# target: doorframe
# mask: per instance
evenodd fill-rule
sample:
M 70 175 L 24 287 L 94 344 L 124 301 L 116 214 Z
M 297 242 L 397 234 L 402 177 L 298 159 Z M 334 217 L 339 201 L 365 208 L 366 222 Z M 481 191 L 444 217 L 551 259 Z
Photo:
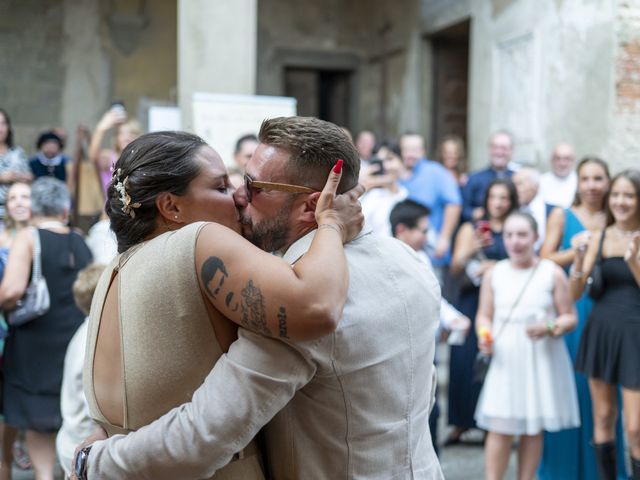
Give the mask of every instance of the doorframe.
M 277 48 L 274 52 L 271 63 L 277 73 L 277 83 L 279 90 L 279 95 L 284 95 L 285 69 L 290 68 L 303 68 L 321 70 L 343 71 L 350 73 L 349 85 L 350 93 L 348 112 L 351 125 L 341 125 L 352 130 L 359 125 L 358 111 L 359 97 L 359 87 L 361 82 L 360 71 L 363 60 L 361 56 L 355 53 L 347 52 L 332 52 L 317 50 L 304 50 L 284 48 Z

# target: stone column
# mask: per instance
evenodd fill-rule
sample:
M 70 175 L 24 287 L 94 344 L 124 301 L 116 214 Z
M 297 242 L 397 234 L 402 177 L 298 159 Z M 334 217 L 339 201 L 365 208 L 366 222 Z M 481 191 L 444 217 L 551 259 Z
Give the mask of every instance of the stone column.
M 178 0 L 178 103 L 181 110 L 182 128 L 190 132 L 193 126 L 192 109 L 192 94 L 196 92 L 243 94 L 255 94 L 256 86 L 257 14 L 257 0 Z

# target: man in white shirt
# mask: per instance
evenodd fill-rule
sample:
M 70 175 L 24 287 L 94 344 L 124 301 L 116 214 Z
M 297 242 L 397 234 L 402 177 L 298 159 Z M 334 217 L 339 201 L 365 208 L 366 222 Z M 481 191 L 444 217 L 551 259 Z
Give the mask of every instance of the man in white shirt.
M 575 171 L 575 154 L 572 146 L 566 143 L 560 143 L 554 148 L 551 159 L 551 171 L 542 174 L 540 180 L 540 195 L 545 203 L 564 208 L 568 208 L 573 202 L 577 186 L 577 175 Z

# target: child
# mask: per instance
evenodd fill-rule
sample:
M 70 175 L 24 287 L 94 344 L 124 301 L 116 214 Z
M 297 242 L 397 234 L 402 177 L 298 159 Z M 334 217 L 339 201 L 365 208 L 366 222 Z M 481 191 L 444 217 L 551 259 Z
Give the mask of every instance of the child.
M 70 342 L 66 352 L 61 393 L 61 408 L 63 423 L 56 439 L 56 448 L 59 461 L 66 474 L 65 479 L 69 474 L 75 448 L 95 431 L 96 426 L 90 417 L 83 390 L 82 373 L 84 361 L 88 321 L 88 317 L 78 329 Z M 73 285 L 73 292 L 75 301 L 80 310 L 88 316 L 93 296 L 98 281 L 105 268 L 102 264 L 92 263 L 79 272 L 76 280 Z
M 428 226 L 428 216 L 430 212 L 428 208 L 412 200 L 405 200 L 395 205 L 390 214 L 390 220 L 393 236 L 407 244 L 424 260 L 427 267 L 432 268 L 428 257 L 424 251 L 424 246 L 427 240 Z M 449 338 L 449 344 L 456 344 L 463 342 L 471 323 L 470 319 L 461 314 L 442 297 L 441 301 L 440 318 L 441 334 L 437 338 L 445 339 Z M 436 400 L 430 415 L 429 422 L 432 439 L 437 454 L 437 422 L 439 415 L 439 410 L 436 393 Z

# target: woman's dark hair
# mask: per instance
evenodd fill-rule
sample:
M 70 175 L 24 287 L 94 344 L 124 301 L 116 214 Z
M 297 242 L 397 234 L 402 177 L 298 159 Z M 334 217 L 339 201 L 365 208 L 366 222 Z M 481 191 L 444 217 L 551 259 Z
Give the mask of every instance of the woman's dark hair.
M 605 196 L 605 209 L 607 217 L 607 226 L 612 225 L 615 221 L 609 206 L 609 199 L 613 186 L 619 179 L 623 178 L 632 183 L 636 196 L 636 218 L 640 219 L 640 170 L 636 169 L 627 169 L 615 175 L 611 182 L 609 190 Z
M 502 179 L 494 179 L 489 185 L 486 191 L 484 200 L 483 204 L 484 212 L 484 219 L 489 220 L 488 202 L 489 196 L 491 190 L 494 186 L 501 185 L 508 189 L 510 204 L 509 210 L 505 214 L 504 219 L 513 212 L 519 209 L 519 202 L 518 197 L 517 190 L 513 182 L 510 179 L 504 178 Z
M 0 114 L 2 114 L 7 124 L 8 129 L 7 136 L 5 140 L 5 142 L 9 149 L 13 148 L 14 144 L 13 143 L 13 131 L 11 121 L 9 116 L 5 110 L 1 108 L 0 109 Z
M 603 169 L 608 180 L 611 180 L 611 177 L 608 165 L 604 160 L 596 156 L 590 155 L 582 158 L 578 164 L 576 168 L 576 172 L 578 176 L 578 182 L 582 167 L 588 164 L 594 164 L 598 165 Z M 577 188 L 576 191 L 573 202 L 572 201 L 572 206 L 578 206 L 581 204 L 581 200 L 580 195 Z M 605 204 L 601 205 L 601 210 L 605 210 Z M 603 202 L 604 204 L 604 197 Z
M 118 242 L 118 251 L 123 252 L 142 241 L 151 234 L 156 227 L 158 212 L 155 202 L 158 195 L 166 192 L 180 196 L 185 194 L 190 183 L 199 173 L 201 168 L 195 158 L 199 150 L 208 144 L 198 136 L 183 132 L 164 131 L 142 135 L 128 145 L 121 154 L 114 167 L 114 175 L 108 188 L 105 208 Z M 126 178 L 126 192 L 130 197 L 130 205 L 141 204 L 131 210 L 135 216 L 123 210 L 123 201 L 116 185 L 124 184 Z

